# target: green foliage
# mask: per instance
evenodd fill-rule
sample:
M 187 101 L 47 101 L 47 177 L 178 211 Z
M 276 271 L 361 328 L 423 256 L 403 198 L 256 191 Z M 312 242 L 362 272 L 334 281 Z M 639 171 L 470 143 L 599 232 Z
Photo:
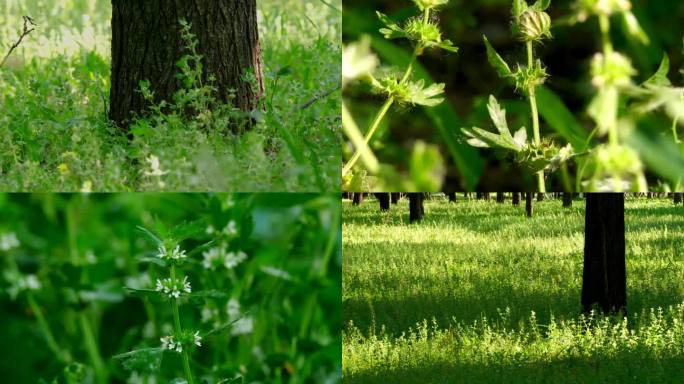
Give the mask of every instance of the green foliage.
M 683 206 L 673 206 L 671 199 L 628 197 L 625 208 L 628 315 L 625 319 L 580 314 L 584 231 L 584 202 L 576 198 L 571 208 L 562 208 L 560 200 L 552 199 L 534 203 L 534 217 L 526 219 L 524 208 L 511 206 L 509 194 L 506 204 L 465 199 L 459 194 L 455 205 L 436 195 L 425 201 L 426 216 L 420 224 L 408 226 L 408 202 L 403 198 L 386 213 L 379 212 L 377 201 L 368 198 L 361 206 L 343 205 L 343 317 L 343 372 L 345 383 L 433 383 L 456 382 L 478 383 L 601 382 L 670 382 L 681 374 L 684 359 L 683 284 L 684 261 L 680 251 L 684 244 L 680 229 Z
M 339 126 L 340 31 L 341 25 L 340 0 L 332 1 L 331 6 L 319 1 L 259 1 L 260 29 L 266 91 L 261 110 L 246 114 L 211 98 L 212 84 L 200 84 L 201 60 L 186 27 L 187 55 L 177 63 L 179 79 L 184 86 L 167 104 L 157 106 L 131 127 L 132 140 L 107 122 L 109 81 L 111 5 L 90 0 L 53 0 L 45 2 L 7 0 L 0 5 L 0 51 L 5 52 L 21 25 L 21 15 L 30 14 L 39 26 L 0 70 L 0 189 L 7 191 L 112 191 L 165 190 L 169 191 L 246 190 L 318 191 L 330 190 L 339 183 Z M 257 123 L 248 133 L 237 134 L 226 128 L 232 124 L 244 128 L 249 119 Z M 245 81 L 252 81 L 254 74 L 244 74 Z
M 228 381 L 272 383 L 339 382 L 341 309 L 339 304 L 341 271 L 340 236 L 340 206 L 337 196 L 298 194 L 158 194 L 70 195 L 47 194 L 43 195 L 0 195 L 0 211 L 5 219 L 0 224 L 0 352 L 5 356 L 14 356 L 0 364 L 0 371 L 7 382 L 56 383 L 169 382 L 192 375 L 196 383 Z

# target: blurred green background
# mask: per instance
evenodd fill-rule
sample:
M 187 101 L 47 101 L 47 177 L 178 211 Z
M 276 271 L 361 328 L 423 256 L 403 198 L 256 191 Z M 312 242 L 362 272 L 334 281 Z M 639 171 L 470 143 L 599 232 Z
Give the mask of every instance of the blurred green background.
M 447 103 L 434 108 L 433 113 L 443 120 L 444 129 L 439 129 L 422 108 L 393 110 L 388 121 L 376 136 L 374 149 L 380 161 L 403 167 L 417 139 L 439 145 L 448 167 L 444 190 L 459 190 L 464 187 L 464 177 L 453 164 L 445 138 L 453 140 L 479 177 L 476 189 L 480 191 L 531 190 L 534 186 L 533 176 L 507 158 L 490 150 L 476 150 L 466 145 L 459 128 L 475 126 L 493 129 L 486 108 L 488 95 L 493 94 L 505 105 L 511 127 L 529 126 L 529 107 L 525 98 L 499 78 L 487 59 L 482 37 L 486 35 L 494 47 L 509 64 L 525 61 L 525 46 L 514 39 L 510 31 L 512 1 L 508 0 L 452 0 L 438 13 L 444 38 L 452 40 L 461 50 L 456 54 L 428 51 L 419 59 L 432 79 L 446 84 Z M 563 25 L 562 19 L 571 15 L 573 0 L 553 0 L 549 11 L 553 25 L 553 37 L 537 49 L 536 53 L 547 66 L 550 77 L 545 86 L 559 95 L 588 133 L 594 126 L 585 111 L 594 91 L 590 82 L 589 67 L 592 56 L 601 49 L 597 18 L 575 25 Z M 670 78 L 676 86 L 682 84 L 681 69 L 684 63 L 682 40 L 684 36 L 684 0 L 658 1 L 632 0 L 633 12 L 652 41 L 648 47 L 628 37 L 617 17 L 613 22 L 612 37 L 617 50 L 629 56 L 638 72 L 635 82 L 644 81 L 655 72 L 665 51 L 671 59 Z M 374 11 L 384 12 L 393 20 L 400 21 L 414 16 L 417 11 L 413 2 L 408 0 L 344 0 L 343 41 L 347 43 L 358 40 L 364 33 L 372 37 L 373 49 L 383 64 L 404 67 L 412 48 L 403 40 L 385 41 L 377 31 L 381 26 Z M 348 93 L 353 114 L 362 128 L 366 127 L 381 103 L 364 90 Z M 640 127 L 650 136 L 670 133 L 672 121 L 663 116 L 657 115 L 640 122 Z M 542 118 L 542 137 L 557 137 Z M 549 190 L 561 190 L 560 181 L 555 174 Z M 656 175 L 648 175 L 653 186 Z
M 158 369 L 147 367 L 147 360 L 129 369 L 115 355 L 136 349 L 160 347 L 159 337 L 168 333 L 172 319 L 169 302 L 158 298 L 133 297 L 124 287 L 154 289 L 154 280 L 165 272 L 153 263 L 140 261 L 155 254 L 156 247 L 135 226 L 142 226 L 156 232 L 162 225 L 169 229 L 182 224 L 192 234 L 181 246 L 188 251 L 212 238 L 205 230 L 209 224 L 220 229 L 229 221 L 236 221 L 239 235 L 230 243 L 230 250 L 241 249 L 249 257 L 233 269 L 208 270 L 202 264 L 202 252 L 195 254 L 184 272 L 191 278 L 193 292 L 210 289 L 220 292 L 204 300 L 195 298 L 183 303 L 180 310 L 184 328 L 201 330 L 202 334 L 216 326 L 206 313 L 231 319 L 237 310 L 243 317 L 233 327 L 202 339 L 203 346 L 192 353 L 192 367 L 197 382 L 217 383 L 220 378 L 243 376 L 245 383 L 334 383 L 339 381 L 341 366 L 341 245 L 339 196 L 310 194 L 75 194 L 0 194 L 0 356 L 0 376 L 5 383 L 94 383 L 91 356 L 78 320 L 83 316 L 89 322 L 110 383 L 167 383 L 182 374 L 180 358 L 176 353 L 166 351 Z M 47 346 L 46 338 L 25 292 L 12 299 L 10 272 L 14 261 L 23 275 L 35 275 L 42 286 L 33 295 L 59 347 L 71 356 L 71 364 L 60 362 Z M 20 244 L 9 248 L 5 236 L 14 233 Z

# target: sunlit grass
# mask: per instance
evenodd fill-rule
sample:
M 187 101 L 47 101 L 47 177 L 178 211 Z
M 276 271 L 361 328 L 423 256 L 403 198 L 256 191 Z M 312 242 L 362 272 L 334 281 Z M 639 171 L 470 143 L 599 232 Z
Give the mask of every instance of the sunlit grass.
M 577 200 L 571 209 L 563 209 L 559 200 L 536 203 L 533 219 L 525 218 L 524 208 L 489 201 L 427 202 L 425 221 L 417 225 L 408 225 L 408 209 L 406 200 L 392 206 L 389 213 L 381 213 L 376 201 L 369 200 L 359 207 L 344 205 L 343 315 L 345 322 L 343 361 L 345 382 L 560 382 L 569 373 L 576 374 L 569 382 L 601 382 L 613 372 L 620 379 L 636 382 L 651 374 L 662 377 L 682 369 L 684 360 L 681 347 L 684 343 L 683 320 L 684 282 L 684 208 L 672 206 L 671 200 L 643 200 L 628 200 L 626 207 L 628 298 L 629 322 L 615 329 L 606 319 L 598 329 L 585 329 L 580 314 L 584 211 L 583 201 Z M 662 319 L 665 325 L 657 326 L 659 320 L 650 319 L 651 308 L 675 306 Z M 638 359 L 645 359 L 659 368 L 639 370 Z M 631 339 L 617 337 L 625 329 L 635 333 Z M 609 368 L 614 358 L 617 368 Z

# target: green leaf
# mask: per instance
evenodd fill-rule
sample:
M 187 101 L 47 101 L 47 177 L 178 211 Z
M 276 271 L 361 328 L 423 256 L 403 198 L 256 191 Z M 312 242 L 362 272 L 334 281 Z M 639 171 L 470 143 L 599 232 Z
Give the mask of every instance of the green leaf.
M 500 77 L 504 78 L 512 76 L 512 72 L 509 66 L 494 49 L 489 42 L 486 36 L 483 35 L 483 39 L 486 47 L 488 60 L 491 65 L 495 68 Z
M 670 61 L 667 53 L 663 53 L 663 58 L 659 67 L 655 74 L 645 81 L 643 85 L 668 86 L 672 85 L 668 77 L 670 66 Z
M 376 12 L 377 16 L 383 24 L 385 24 L 386 28 L 382 28 L 378 31 L 387 39 L 391 39 L 402 38 L 408 37 L 408 34 L 396 23 L 384 14 L 380 12 Z
M 653 172 L 675 183 L 684 179 L 684 148 L 680 148 L 675 144 L 671 138 L 655 137 L 651 134 L 647 135 L 638 131 L 634 131 L 625 138 L 625 142 L 631 147 L 638 152 L 640 157 L 649 167 Z
M 506 113 L 505 109 L 502 109 L 495 97 L 492 95 L 490 95 L 488 106 L 488 110 L 492 121 L 502 137 L 513 139 L 512 138 L 507 124 Z
M 537 0 L 532 6 L 535 10 L 542 11 L 544 11 L 549 8 L 551 1 L 552 0 Z
M 449 40 L 443 40 L 435 46 L 444 50 L 449 51 L 454 53 L 458 52 L 459 48 L 453 45 L 453 43 Z
M 618 102 L 619 96 L 618 89 L 614 86 L 605 86 L 600 88 L 598 93 L 594 98 L 588 108 L 588 113 L 595 121 L 599 129 L 599 134 L 604 135 L 608 133 L 609 129 L 617 123 Z
M 445 84 L 441 83 L 437 84 L 432 84 L 424 89 L 424 80 L 421 79 L 416 82 L 409 83 L 410 94 L 410 98 L 409 102 L 416 105 L 420 105 L 429 107 L 433 107 L 443 102 L 443 98 L 436 96 L 443 95 Z
M 147 373 L 155 373 L 160 369 L 163 356 L 163 349 L 159 347 L 147 348 L 139 349 L 113 356 L 113 359 L 121 360 L 121 362 L 124 368 L 129 371 L 135 371 Z
M 527 2 L 524 0 L 513 0 L 512 11 L 513 18 L 517 20 L 527 9 L 528 7 Z
M 141 232 L 146 235 L 155 242 L 157 246 L 162 245 L 163 241 L 152 232 L 149 230 L 141 226 L 137 226 L 136 228 Z
M 415 144 L 413 150 L 410 161 L 410 170 L 411 180 L 415 191 L 435 191 L 440 190 L 442 181 L 446 171 L 442 157 L 437 147 L 427 145 L 422 141 Z
M 586 131 L 573 114 L 565 105 L 560 97 L 548 88 L 542 86 L 537 88 L 536 97 L 537 97 L 539 113 L 547 124 L 572 145 L 576 149 L 582 150 L 587 143 L 588 135 Z

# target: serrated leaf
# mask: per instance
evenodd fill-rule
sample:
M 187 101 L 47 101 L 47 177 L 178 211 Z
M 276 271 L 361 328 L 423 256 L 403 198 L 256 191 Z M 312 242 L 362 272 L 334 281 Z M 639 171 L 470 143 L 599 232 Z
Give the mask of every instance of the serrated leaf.
M 486 47 L 488 60 L 491 65 L 495 68 L 500 77 L 504 78 L 512 76 L 512 72 L 509 66 L 501 57 L 495 50 L 489 42 L 486 36 L 482 36 Z
M 505 109 L 502 109 L 495 97 L 492 95 L 490 95 L 488 106 L 488 110 L 492 121 L 499 132 L 502 136 L 512 139 L 507 123 L 506 117 L 506 113 Z
M 527 143 L 527 132 L 525 127 L 522 127 L 515 133 L 513 139 L 520 147 L 524 147 Z
M 149 238 L 155 242 L 158 246 L 162 244 L 164 242 L 152 232 L 146 228 L 141 226 L 136 226 L 137 229 L 144 234 Z
M 500 148 L 512 150 L 517 152 L 521 150 L 518 145 L 513 141 L 512 137 L 504 137 L 477 127 L 470 128 L 462 128 L 462 132 L 472 138 L 467 141 L 474 146 L 484 148 Z
M 386 28 L 382 28 L 378 31 L 387 39 L 403 38 L 408 36 L 406 32 L 396 23 L 384 14 L 376 11 L 377 16 L 382 23 L 385 24 Z

